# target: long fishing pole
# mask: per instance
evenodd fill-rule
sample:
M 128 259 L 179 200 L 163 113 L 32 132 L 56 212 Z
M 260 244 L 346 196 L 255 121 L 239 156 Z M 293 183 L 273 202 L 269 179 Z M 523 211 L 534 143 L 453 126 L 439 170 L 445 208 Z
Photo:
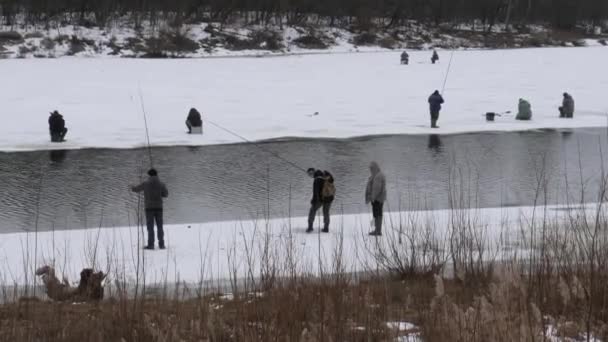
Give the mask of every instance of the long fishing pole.
M 293 167 L 300 171 L 306 172 L 307 170 L 291 161 L 286 159 L 278 154 L 274 152 L 264 148 L 258 143 L 252 141 L 235 132 L 224 127 L 210 120 L 205 119 L 205 121 L 216 127 L 248 143 L 252 144 L 258 148 L 272 155 L 276 158 L 283 161 Z
M 454 54 L 454 50 L 452 50 L 451 53 L 449 62 L 448 67 L 444 80 L 441 93 L 442 94 L 444 93 L 446 84 L 450 73 L 452 62 Z
M 140 99 L 141 109 L 143 114 L 145 129 L 147 145 L 150 163 L 150 168 L 153 168 L 153 162 L 152 151 L 150 141 L 149 131 L 148 127 L 147 116 L 145 108 L 143 95 L 141 89 L 141 87 L 138 83 L 138 91 Z

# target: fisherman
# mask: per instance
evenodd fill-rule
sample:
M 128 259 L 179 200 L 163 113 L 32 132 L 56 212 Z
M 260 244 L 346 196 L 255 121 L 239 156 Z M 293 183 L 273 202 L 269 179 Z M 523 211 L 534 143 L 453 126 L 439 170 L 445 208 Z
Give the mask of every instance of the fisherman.
M 401 53 L 401 64 L 409 65 L 409 55 L 406 51 L 403 51 L 402 55 Z
M 48 120 L 51 142 L 63 142 L 68 131 L 68 130 L 65 126 L 65 121 L 62 115 L 56 110 L 51 112 Z
M 148 235 L 148 242 L 145 249 L 150 250 L 154 250 L 154 222 L 156 222 L 158 241 L 160 249 L 165 249 L 163 225 L 163 198 L 168 197 L 168 190 L 164 183 L 160 181 L 157 171 L 153 168 L 148 171 L 148 179 L 139 185 L 130 187 L 132 191 L 137 193 L 144 192 L 144 196 L 146 220 Z
M 438 90 L 435 90 L 431 96 L 429 97 L 428 102 L 430 106 L 431 126 L 431 128 L 438 128 L 437 123 L 442 105 L 444 103 L 444 99 L 443 98 L 440 94 Z
M 433 64 L 434 64 L 439 60 L 439 56 L 437 52 L 435 51 L 437 50 L 433 50 L 433 54 L 431 59 L 432 63 Z
M 371 202 L 374 221 L 375 230 L 368 234 L 372 236 L 382 236 L 383 206 L 387 196 L 386 189 L 386 180 L 377 162 L 370 162 L 370 168 L 371 175 L 369 178 L 366 188 L 365 196 L 366 204 L 370 204 Z
M 335 188 L 333 175 L 327 171 L 316 170 L 310 167 L 307 171 L 308 175 L 314 178 L 313 187 L 313 196 L 311 202 L 311 206 L 309 214 L 307 234 L 313 232 L 313 226 L 316 214 L 321 207 L 323 211 L 324 227 L 322 232 L 327 233 L 329 232 L 330 218 L 330 211 L 332 203 L 335 197 Z
M 186 122 L 186 125 L 188 129 L 188 133 L 191 134 L 193 130 L 193 126 L 195 129 L 195 131 L 202 133 L 202 127 L 203 123 L 202 120 L 201 115 L 195 108 L 191 108 L 188 115 Z
M 516 120 L 531 120 L 532 116 L 531 106 L 529 102 L 521 98 L 519 100 L 518 108 L 518 112 L 516 116 Z
M 575 105 L 573 97 L 569 94 L 565 92 L 563 95 L 563 100 L 562 105 L 559 109 L 560 114 L 560 118 L 573 118 L 574 111 Z

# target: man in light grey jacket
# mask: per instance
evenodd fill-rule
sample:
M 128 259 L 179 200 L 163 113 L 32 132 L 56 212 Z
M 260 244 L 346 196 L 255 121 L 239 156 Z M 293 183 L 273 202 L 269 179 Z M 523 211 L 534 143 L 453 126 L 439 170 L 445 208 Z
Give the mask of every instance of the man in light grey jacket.
M 367 184 L 365 196 L 366 204 L 370 204 L 371 202 L 375 226 L 375 230 L 368 234 L 372 236 L 382 236 L 383 206 L 387 196 L 386 191 L 386 180 L 377 162 L 370 162 L 370 168 L 371 176 L 370 176 Z
M 154 222 L 156 222 L 158 241 L 160 249 L 165 249 L 163 223 L 163 198 L 168 197 L 168 190 L 164 183 L 160 181 L 157 171 L 153 169 L 148 170 L 149 179 L 140 184 L 131 188 L 132 191 L 137 193 L 144 192 L 144 196 L 146 220 L 148 235 L 148 243 L 145 249 L 154 250 Z

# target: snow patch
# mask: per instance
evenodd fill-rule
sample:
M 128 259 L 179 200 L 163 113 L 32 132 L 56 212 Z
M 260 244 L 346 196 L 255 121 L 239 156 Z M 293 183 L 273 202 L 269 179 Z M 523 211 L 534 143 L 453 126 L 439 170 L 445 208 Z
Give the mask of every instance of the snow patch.
M 520 224 L 532 219 L 534 211 L 538 220 L 543 208 L 515 207 L 511 208 L 475 209 L 453 213 L 448 210 L 395 213 L 385 213 L 384 237 L 376 240 L 366 234 L 373 228 L 369 225 L 369 214 L 334 215 L 329 234 L 306 234 L 307 217 L 273 219 L 268 221 L 267 230 L 259 231 L 260 223 L 266 227 L 266 222 L 248 221 L 237 221 L 165 226 L 166 250 L 142 251 L 145 237 L 139 227 L 111 227 L 100 229 L 79 229 L 50 232 L 3 234 L 0 243 L 0 285 L 24 284 L 26 278 L 33 279 L 33 273 L 26 277 L 23 270 L 34 270 L 42 265 L 54 265 L 58 275 L 74 275 L 88 267 L 113 271 L 109 278 L 124 279 L 129 283 L 136 283 L 138 270 L 145 269 L 146 283 L 151 285 L 177 282 L 199 286 L 201 281 L 210 288 L 217 288 L 219 292 L 229 279 L 259 276 L 262 270 L 260 244 L 268 239 L 276 260 L 286 260 L 288 254 L 279 246 L 292 246 L 291 255 L 298 255 L 297 272 L 313 275 L 318 272 L 319 254 L 328 265 L 334 265 L 335 249 L 339 241 L 343 241 L 342 265 L 347 272 L 363 271 L 375 263 L 373 253 L 366 252 L 365 245 L 378 242 L 380 247 L 389 243 L 388 237 L 399 233 L 399 223 L 393 228 L 387 223 L 407 219 L 410 226 L 416 223 L 435 222 L 437 237 L 446 236 L 452 214 L 472 216 L 483 231 L 485 239 L 496 249 L 495 242 L 516 240 L 521 228 Z M 498 260 L 515 255 L 521 256 L 527 254 L 525 250 L 504 246 L 493 252 Z M 550 210 L 561 207 L 551 206 L 547 214 L 549 220 L 564 219 L 568 213 L 563 210 Z M 389 322 L 387 327 L 402 331 L 411 326 L 398 322 Z M 137 252 L 145 253 L 144 264 L 138 264 Z M 252 298 L 260 298 L 264 293 L 257 292 L 249 294 Z M 233 294 L 226 294 L 221 299 L 232 300 Z M 253 260 L 251 265 L 242 260 Z

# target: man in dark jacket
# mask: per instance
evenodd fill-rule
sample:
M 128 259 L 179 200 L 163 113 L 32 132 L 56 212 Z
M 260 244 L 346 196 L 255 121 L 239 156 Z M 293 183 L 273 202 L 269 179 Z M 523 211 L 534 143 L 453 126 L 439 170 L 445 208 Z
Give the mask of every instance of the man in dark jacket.
M 573 116 L 575 105 L 573 97 L 569 94 L 564 92 L 563 96 L 563 100 L 562 105 L 559 109 L 560 114 L 560 118 L 573 118 Z
M 163 198 L 168 197 L 168 191 L 164 183 L 161 182 L 155 169 L 151 169 L 148 171 L 149 179 L 139 185 L 130 187 L 132 191 L 137 193 L 144 192 L 144 197 L 147 229 L 148 233 L 148 243 L 145 249 L 154 250 L 154 222 L 156 221 L 158 241 L 160 249 L 165 249 L 163 225 Z
M 186 122 L 186 126 L 188 127 L 188 134 L 192 133 L 192 127 L 201 127 L 202 129 L 202 120 L 201 115 L 195 108 L 191 108 L 188 115 Z
M 437 119 L 438 121 L 440 111 L 444 102 L 444 100 L 441 95 L 440 95 L 438 90 L 437 90 L 429 97 L 428 102 L 430 106 L 431 124 L 431 128 L 438 128 L 437 123 Z
M 403 51 L 402 55 L 401 53 L 401 64 L 409 65 L 409 55 L 406 51 Z
M 433 50 L 433 54 L 431 60 L 433 65 L 434 64 L 439 60 L 439 57 L 436 51 L 437 50 Z
M 334 194 L 324 194 L 325 183 L 328 182 L 333 185 L 334 179 L 332 175 L 327 171 L 316 170 L 311 168 L 306 172 L 314 178 L 313 187 L 313 194 L 311 202 L 311 207 L 309 213 L 307 234 L 313 231 L 313 225 L 317 211 L 322 207 L 324 222 L 324 227 L 322 232 L 327 233 L 329 232 L 330 218 L 330 213 L 331 205 L 334 199 Z
M 62 115 L 55 111 L 51 112 L 48 120 L 51 139 L 52 142 L 63 142 L 68 130 L 65 126 L 65 121 Z

